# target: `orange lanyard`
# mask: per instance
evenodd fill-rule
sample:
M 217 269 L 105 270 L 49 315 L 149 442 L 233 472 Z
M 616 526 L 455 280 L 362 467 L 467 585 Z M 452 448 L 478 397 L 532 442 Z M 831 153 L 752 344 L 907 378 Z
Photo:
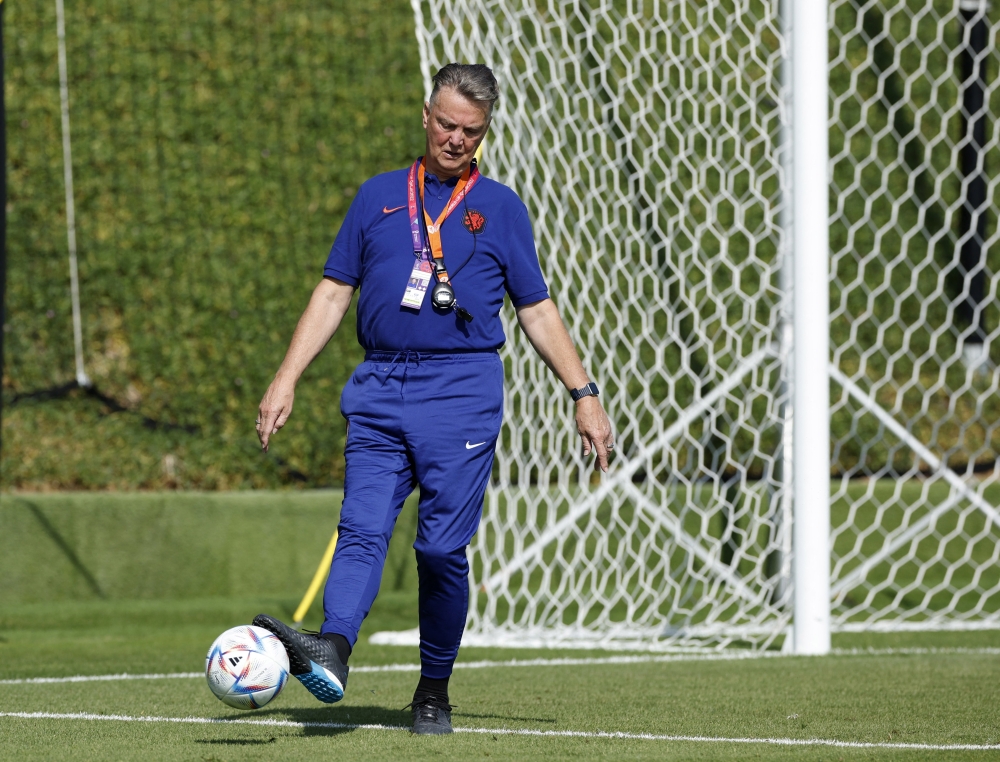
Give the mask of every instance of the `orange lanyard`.
M 432 255 L 436 261 L 438 278 L 441 282 L 448 283 L 449 278 L 443 264 L 443 250 L 440 231 L 445 220 L 464 198 L 476 183 L 480 176 L 478 169 L 474 164 L 470 165 L 461 176 L 452 193 L 450 200 L 436 221 L 432 221 L 426 210 L 424 203 L 425 171 L 424 161 L 420 160 L 417 170 L 417 178 L 420 196 L 420 204 L 427 226 L 428 237 Z

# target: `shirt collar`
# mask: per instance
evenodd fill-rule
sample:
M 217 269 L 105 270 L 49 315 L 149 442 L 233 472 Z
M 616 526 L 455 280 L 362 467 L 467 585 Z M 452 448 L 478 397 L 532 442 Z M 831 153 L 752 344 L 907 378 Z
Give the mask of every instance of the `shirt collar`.
M 424 179 L 425 187 L 432 188 L 436 188 L 442 186 L 454 188 L 460 178 L 460 176 L 450 178 L 442 182 L 433 173 L 427 172 Z

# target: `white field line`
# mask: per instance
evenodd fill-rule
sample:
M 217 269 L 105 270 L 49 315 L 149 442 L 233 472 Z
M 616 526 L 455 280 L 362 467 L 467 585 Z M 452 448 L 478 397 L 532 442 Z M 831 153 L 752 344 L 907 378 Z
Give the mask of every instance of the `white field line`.
M 796 658 L 795 655 L 772 652 L 720 652 L 720 653 L 637 655 L 600 657 L 516 659 L 499 661 L 489 660 L 455 663 L 454 670 L 469 669 L 614 665 L 684 662 L 753 660 L 767 658 Z M 204 672 L 85 675 L 61 677 L 43 677 L 0 680 L 1 685 L 51 684 L 111 681 L 204 678 Z M 1000 648 L 894 648 L 870 649 L 833 649 L 831 655 L 846 656 L 945 655 L 949 654 L 1000 655 Z M 351 673 L 419 672 L 420 664 L 390 664 L 352 667 Z
M 937 744 L 839 741 L 831 739 L 741 738 L 596 731 L 510 729 L 506 728 L 469 728 L 457 727 L 455 733 L 564 738 L 569 737 L 620 740 L 639 740 L 704 743 L 757 744 L 784 746 L 822 746 L 839 748 L 998 751 L 1000 745 L 968 744 Z M 165 717 L 92 714 L 88 713 L 10 712 L 0 712 L 0 718 L 104 721 L 182 724 L 243 725 L 302 729 L 315 728 L 353 730 L 409 731 L 410 727 L 395 725 L 341 723 L 335 722 L 302 722 L 268 719 L 239 719 L 192 717 Z
M 181 672 L 179 673 L 166 673 L 132 674 L 127 673 L 98 675 L 82 675 L 62 677 L 44 677 L 0 680 L 0 685 L 43 684 L 75 683 L 88 682 L 139 680 L 168 679 L 186 679 L 199 677 L 204 678 L 204 672 Z

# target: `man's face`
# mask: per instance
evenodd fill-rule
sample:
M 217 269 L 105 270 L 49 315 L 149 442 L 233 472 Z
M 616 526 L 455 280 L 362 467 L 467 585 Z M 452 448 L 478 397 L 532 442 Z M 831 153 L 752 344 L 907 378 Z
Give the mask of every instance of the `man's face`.
M 486 108 L 462 96 L 453 88 L 443 88 L 438 93 L 433 105 L 425 104 L 423 112 L 423 124 L 427 137 L 425 156 L 427 171 L 444 178 L 459 176 L 468 167 L 485 135 L 489 125 Z

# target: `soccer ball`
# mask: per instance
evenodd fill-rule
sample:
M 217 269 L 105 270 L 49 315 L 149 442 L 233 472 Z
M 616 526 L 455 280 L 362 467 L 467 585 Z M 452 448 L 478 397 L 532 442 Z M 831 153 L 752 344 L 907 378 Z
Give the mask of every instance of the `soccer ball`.
M 243 625 L 228 630 L 220 635 L 212 645 L 206 657 L 206 676 L 208 684 L 214 695 L 227 705 L 241 709 L 255 709 L 264 706 L 279 694 L 287 681 L 289 672 L 289 663 L 286 651 L 276 636 L 263 628 L 247 625 Z

